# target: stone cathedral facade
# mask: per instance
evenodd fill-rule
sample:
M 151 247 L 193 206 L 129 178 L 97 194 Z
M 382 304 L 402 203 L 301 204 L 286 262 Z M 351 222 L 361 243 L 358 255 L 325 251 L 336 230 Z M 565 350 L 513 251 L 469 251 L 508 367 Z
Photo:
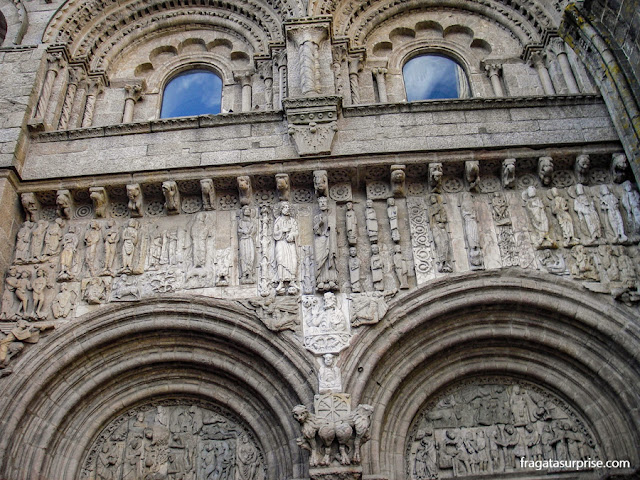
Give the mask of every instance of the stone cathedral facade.
M 637 478 L 640 465 L 640 153 L 638 1 L 589 0 L 576 4 L 557 0 L 0 0 L 0 332 L 0 480 L 275 480 L 578 479 Z M 161 114 L 164 102 L 184 103 L 167 85 L 192 71 L 213 74 L 222 86 L 204 93 L 218 101 L 220 113 L 174 116 Z M 454 95 L 413 97 L 412 89 L 436 78 Z M 449 78 L 437 68 L 408 71 L 414 59 L 452 64 Z

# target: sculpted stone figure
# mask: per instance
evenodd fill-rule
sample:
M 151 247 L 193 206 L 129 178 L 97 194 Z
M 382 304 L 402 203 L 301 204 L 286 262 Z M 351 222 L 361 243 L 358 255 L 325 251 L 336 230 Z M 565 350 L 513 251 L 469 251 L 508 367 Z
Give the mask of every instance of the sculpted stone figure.
M 277 272 L 277 280 L 276 293 L 280 295 L 287 293 L 293 295 L 298 294 L 299 288 L 296 284 L 298 265 L 297 247 L 298 227 L 297 220 L 291 216 L 290 206 L 288 202 L 283 202 L 280 215 L 276 219 L 273 226 L 273 237 L 275 241 L 275 257 Z
M 392 197 L 387 199 L 387 212 L 390 228 L 392 240 L 397 244 L 400 240 L 400 235 L 398 227 L 398 209 L 395 203 L 395 199 Z
M 543 186 L 547 187 L 551 185 L 553 172 L 554 169 L 553 160 L 551 157 L 540 157 L 538 161 L 538 175 Z
M 575 260 L 575 264 L 571 271 L 573 275 L 579 278 L 587 280 L 599 281 L 599 276 L 595 267 L 592 255 L 587 250 L 583 245 L 578 245 L 572 249 L 572 254 Z
M 286 201 L 290 201 L 290 196 L 291 192 L 289 176 L 288 174 L 276 174 L 275 178 L 276 180 L 276 187 L 278 192 L 279 200 L 282 202 Z
M 463 220 L 463 224 L 468 251 L 468 259 L 472 270 L 484 268 L 483 256 L 479 238 L 477 217 L 473 197 L 468 193 L 463 193 L 461 204 L 461 212 Z
M 85 263 L 91 276 L 96 276 L 98 271 L 98 265 L 99 261 L 98 252 L 98 247 L 102 239 L 101 228 L 99 223 L 95 220 L 90 222 L 89 227 L 85 235 L 84 241 L 86 249 L 85 250 Z
M 62 243 L 62 250 L 60 256 L 60 270 L 58 276 L 58 280 L 63 281 L 73 280 L 74 276 L 74 256 L 78 248 L 79 240 L 76 234 L 75 227 L 74 225 L 70 225 L 67 233 L 63 236 Z
M 107 299 L 107 291 L 109 286 L 106 279 L 103 277 L 90 277 L 92 278 L 82 280 L 83 299 L 84 298 L 88 304 L 94 305 L 104 303 Z
M 360 274 L 361 262 L 357 255 L 357 251 L 356 247 L 349 247 L 349 258 L 348 262 L 351 287 L 351 292 L 360 292 L 362 288 L 360 281 Z
M 397 198 L 404 197 L 406 196 L 406 182 L 405 165 L 391 165 L 391 185 L 392 195 Z
M 178 187 L 176 181 L 166 181 L 162 183 L 162 191 L 165 198 L 165 207 L 168 214 L 173 215 L 180 213 L 181 205 L 180 195 Z
M 628 239 L 624 229 L 624 225 L 621 213 L 619 209 L 619 199 L 610 191 L 606 185 L 600 185 L 600 192 L 601 206 L 602 210 L 606 212 L 609 224 L 616 238 L 616 242 L 626 242 Z
M 32 261 L 36 262 L 40 261 L 44 244 L 44 241 L 48 226 L 48 222 L 45 220 L 39 220 L 36 224 L 31 233 L 30 254 Z
M 613 182 L 620 184 L 624 182 L 626 177 L 627 172 L 629 165 L 625 154 L 623 153 L 612 154 L 612 160 L 610 169 L 612 177 Z
M 313 172 L 314 183 L 314 187 L 316 196 L 321 197 L 328 197 L 329 193 L 328 176 L 326 170 L 317 170 Z
M 338 284 L 336 265 L 336 247 L 334 243 L 335 234 L 331 230 L 328 206 L 328 202 L 326 197 L 318 197 L 318 205 L 320 210 L 318 214 L 314 216 L 314 245 L 315 257 L 316 279 L 316 287 L 319 292 L 337 290 Z
M 107 216 L 108 198 L 107 190 L 103 187 L 90 187 L 89 191 L 91 200 L 93 201 L 95 216 L 99 218 L 104 218 Z
M 249 284 L 254 282 L 256 248 L 255 237 L 257 229 L 257 225 L 254 217 L 256 211 L 247 206 L 242 207 L 240 218 L 238 220 L 237 230 L 238 232 L 238 243 L 240 274 L 240 283 Z
M 121 272 L 129 274 L 133 272 L 134 264 L 134 259 L 138 245 L 140 241 L 140 233 L 139 231 L 140 225 L 138 221 L 134 219 L 130 219 L 122 232 L 122 248 L 121 252 L 122 258 L 122 268 Z
M 357 219 L 355 210 L 353 208 L 353 202 L 347 202 L 345 215 L 346 221 L 346 231 L 348 244 L 351 246 L 355 246 L 357 243 Z
M 340 368 L 336 364 L 336 356 L 330 353 L 328 353 L 322 356 L 318 373 L 319 385 L 319 393 L 336 393 L 341 392 L 342 389 Z
M 399 289 L 409 289 L 408 278 L 408 269 L 407 262 L 402 253 L 402 249 L 400 245 L 395 245 L 393 248 L 393 258 L 394 270 L 400 286 Z
M 627 212 L 627 218 L 630 225 L 633 225 L 635 231 L 640 233 L 640 194 L 634 187 L 631 181 L 626 180 L 623 184 L 623 187 L 625 192 L 622 198 L 622 202 L 626 212 Z
M 62 239 L 62 230 L 64 226 L 64 221 L 57 217 L 54 222 L 49 225 L 44 240 L 44 246 L 42 254 L 42 258 L 48 258 L 57 255 L 60 250 L 60 243 Z
M 479 161 L 465 161 L 465 179 L 466 179 L 469 191 L 474 192 L 479 192 L 480 182 Z
M 5 287 L 2 298 L 2 309 L 0 315 L 0 319 L 5 320 L 10 320 L 14 318 L 15 312 L 15 303 L 16 299 L 15 294 L 18 282 L 18 272 L 15 266 L 11 266 L 7 272 L 5 280 Z
M 30 344 L 34 344 L 38 342 L 40 338 L 40 333 L 45 330 L 55 328 L 53 324 L 48 323 L 30 324 L 23 320 L 18 320 L 17 324 L 4 338 L 0 339 L 0 369 L 6 368 L 11 358 L 21 351 L 25 343 Z
M 443 168 L 442 163 L 430 163 L 428 167 L 429 169 L 429 185 L 431 193 L 441 193 L 442 186 Z
M 254 445 L 250 442 L 248 436 L 245 434 L 241 434 L 236 446 L 237 464 L 237 476 L 238 480 L 255 480 L 259 464 L 258 463 L 258 453 Z
M 28 317 L 29 291 L 31 288 L 30 275 L 28 271 L 25 270 L 20 273 L 16 282 L 15 294 L 18 301 L 18 308 L 15 316 L 22 317 Z
M 67 283 L 60 283 L 60 290 L 54 298 L 52 305 L 52 312 L 55 319 L 66 318 L 69 316 L 74 306 L 77 296 L 75 292 L 70 289 Z
M 102 273 L 104 275 L 114 276 L 115 273 L 114 268 L 114 264 L 116 256 L 118 242 L 120 237 L 119 230 L 114 220 L 110 220 L 107 225 L 104 237 L 104 269 Z
M 48 280 L 44 269 L 41 268 L 36 271 L 36 278 L 32 281 L 31 286 L 33 300 L 32 313 L 31 317 L 40 319 L 46 317 L 46 313 L 43 312 L 46 301 L 46 290 L 48 287 Z
M 581 183 L 576 186 L 576 197 L 574 201 L 574 209 L 582 223 L 586 227 L 589 237 L 589 243 L 592 244 L 597 242 L 601 238 L 602 234 L 600 219 L 592 201 L 586 193 L 584 186 Z
M 40 208 L 40 204 L 35 194 L 31 192 L 21 193 L 21 201 L 23 208 L 25 212 L 25 221 L 36 222 L 38 219 L 38 215 Z
M 367 233 L 369 237 L 369 240 L 373 243 L 377 243 L 378 239 L 378 227 L 377 216 L 375 211 L 373 207 L 373 200 L 366 200 L 366 206 L 365 213 Z
M 203 203 L 203 209 L 208 211 L 215 209 L 215 188 L 212 179 L 201 179 L 200 182 L 202 199 Z
M 303 436 L 296 440 L 300 447 L 310 451 L 310 466 L 329 466 L 331 462 L 331 447 L 335 440 L 338 444 L 339 454 L 338 459 L 341 465 L 359 464 L 361 460 L 360 449 L 362 444 L 369 440 L 370 436 L 371 418 L 374 409 L 369 405 L 361 404 L 352 412 L 333 420 L 320 420 L 303 405 L 297 405 L 293 410 L 293 416 L 300 424 Z M 347 443 L 353 439 L 353 452 L 350 459 L 347 449 Z M 317 450 L 319 446 L 323 454 Z
M 501 179 L 503 188 L 513 188 L 515 185 L 515 169 L 516 158 L 510 158 L 506 159 L 502 162 L 502 172 Z
M 545 206 L 538 194 L 534 186 L 529 186 L 522 194 L 523 199 L 532 225 L 534 229 L 535 239 L 533 239 L 536 248 L 541 248 L 550 247 L 555 248 L 555 243 L 550 237 L 550 224 L 545 210 Z
M 435 194 L 430 196 L 430 209 L 429 207 L 430 222 L 436 254 L 436 262 L 438 271 L 442 273 L 451 273 L 453 270 L 450 262 L 451 250 L 449 236 L 447 229 L 448 221 L 448 217 L 439 195 Z
M 142 217 L 143 213 L 142 192 L 139 184 L 131 184 L 126 186 L 127 195 L 128 199 L 128 208 L 132 217 Z
M 205 267 L 207 258 L 207 247 L 208 239 L 210 236 L 210 232 L 206 222 L 206 216 L 203 212 L 199 212 L 195 216 L 190 229 L 192 244 L 192 255 L 193 267 L 198 268 Z
M 585 185 L 589 183 L 589 178 L 590 160 L 589 155 L 578 155 L 575 162 L 574 169 L 575 174 L 577 183 Z
M 238 176 L 237 179 L 238 188 L 240 205 L 244 206 L 249 205 L 253 202 L 253 191 L 250 176 Z
M 68 220 L 72 218 L 72 209 L 73 201 L 69 190 L 58 190 L 57 192 L 56 201 L 57 209 L 59 217 Z
M 563 240 L 563 247 L 573 246 L 579 242 L 575 237 L 573 220 L 569 212 L 569 204 L 566 198 L 560 194 L 557 188 L 553 187 L 549 192 L 552 203 L 551 208 L 553 214 L 556 218 L 562 232 Z
M 25 221 L 22 225 L 17 234 L 14 259 L 14 263 L 19 264 L 29 263 L 30 258 L 30 249 L 32 228 L 35 224 L 30 221 Z
M 371 256 L 370 260 L 371 264 L 372 280 L 374 289 L 380 291 L 384 291 L 384 264 L 377 244 L 371 244 Z

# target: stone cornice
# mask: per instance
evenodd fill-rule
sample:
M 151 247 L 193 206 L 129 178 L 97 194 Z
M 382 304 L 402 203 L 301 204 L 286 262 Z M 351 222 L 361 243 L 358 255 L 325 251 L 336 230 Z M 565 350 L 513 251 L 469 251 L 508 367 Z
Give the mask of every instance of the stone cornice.
M 344 117 L 356 117 L 360 116 L 405 113 L 462 110 L 478 110 L 498 108 L 523 108 L 580 105 L 598 103 L 603 103 L 602 97 L 597 94 L 582 94 L 578 95 L 568 95 L 513 97 L 498 97 L 440 100 L 394 103 L 396 104 L 364 104 L 352 106 L 345 106 L 342 111 Z

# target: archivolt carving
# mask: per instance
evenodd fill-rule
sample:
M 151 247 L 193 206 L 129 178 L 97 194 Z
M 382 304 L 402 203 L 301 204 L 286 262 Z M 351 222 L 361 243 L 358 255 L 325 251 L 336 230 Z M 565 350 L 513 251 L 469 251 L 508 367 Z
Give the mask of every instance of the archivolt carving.
M 523 45 L 540 42 L 546 28 L 552 24 L 544 9 L 530 0 L 526 0 L 526 6 L 520 2 L 516 5 L 505 5 L 506 1 L 482 0 L 475 2 L 465 2 L 461 7 L 461 3 L 447 0 L 441 1 L 431 1 L 427 0 L 410 4 L 409 8 L 434 7 L 464 9 L 492 19 L 514 35 Z M 362 45 L 367 35 L 381 23 L 407 9 L 407 3 L 400 0 L 396 0 L 390 3 L 371 0 L 364 5 L 348 4 L 337 5 L 333 2 L 312 3 L 308 9 L 316 14 L 334 13 L 334 21 L 335 31 L 340 35 L 350 36 L 356 45 Z
M 175 2 L 155 2 L 151 0 L 138 0 L 125 6 L 113 7 L 117 2 L 96 0 L 87 4 L 72 2 L 59 11 L 50 23 L 43 36 L 43 41 L 50 43 L 67 43 L 75 45 L 70 49 L 74 55 L 84 55 L 91 56 L 101 50 L 106 51 L 112 48 L 120 39 L 128 36 L 135 31 L 140 33 L 142 28 L 153 24 L 156 29 L 163 20 L 173 19 L 171 23 L 175 24 L 175 17 L 181 17 L 181 23 L 189 24 L 202 23 L 202 18 L 213 17 L 223 20 L 246 37 L 251 38 L 256 48 L 264 52 L 268 51 L 267 43 L 282 41 L 281 22 L 286 15 L 300 15 L 303 9 L 298 5 L 269 5 L 258 1 L 248 0 L 241 4 L 200 0 L 198 6 L 183 1 Z M 103 48 L 99 45 L 106 40 L 108 44 Z

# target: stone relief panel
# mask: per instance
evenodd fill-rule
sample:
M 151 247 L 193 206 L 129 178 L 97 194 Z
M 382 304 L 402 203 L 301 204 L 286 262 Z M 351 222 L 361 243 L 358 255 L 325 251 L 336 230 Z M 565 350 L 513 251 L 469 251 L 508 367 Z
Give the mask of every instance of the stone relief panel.
M 467 163 L 410 165 L 403 169 L 372 166 L 359 183 L 345 183 L 349 173 L 323 170 L 298 171 L 288 174 L 174 180 L 21 194 L 26 219 L 17 232 L 13 263 L 5 274 L 0 319 L 0 330 L 6 336 L 20 319 L 35 322 L 68 321 L 111 302 L 132 302 L 164 294 L 190 293 L 250 303 L 267 327 L 275 331 L 315 328 L 305 345 L 323 353 L 335 353 L 332 348 L 318 346 L 330 337 L 339 351 L 349 340 L 335 340 L 352 328 L 381 321 L 394 298 L 413 287 L 454 272 L 513 267 L 533 269 L 574 279 L 592 291 L 609 294 L 630 306 L 640 302 L 640 193 L 629 180 L 616 183 L 607 160 L 593 155 L 583 176 L 588 176 L 589 185 L 578 183 L 574 157 L 499 160 L 482 166 L 482 179 L 495 178 L 494 187 L 468 192 Z M 317 331 L 326 315 L 322 292 L 346 292 L 335 297 L 347 331 Z M 544 187 L 538 169 L 551 161 L 555 168 L 542 176 L 552 180 Z M 306 315 L 311 302 L 319 310 L 310 324 Z M 505 187 L 500 190 L 499 175 L 506 177 Z M 187 211 L 184 207 L 190 199 L 198 200 Z M 624 170 L 615 178 L 624 179 Z
M 524 461 L 549 460 L 581 460 L 600 458 L 600 449 L 588 425 L 571 406 L 547 390 L 531 383 L 498 377 L 476 379 L 448 389 L 427 403 L 417 416 L 410 430 L 405 451 L 407 478 L 414 480 L 486 476 L 490 478 L 509 477 L 516 473 L 536 470 L 526 467 Z
M 89 480 L 130 480 L 148 478 L 161 478 L 169 480 L 263 480 L 266 476 L 266 467 L 261 445 L 252 432 L 229 412 L 215 405 L 174 400 L 156 402 L 133 409 L 113 420 L 96 438 L 85 457 L 81 478 Z

